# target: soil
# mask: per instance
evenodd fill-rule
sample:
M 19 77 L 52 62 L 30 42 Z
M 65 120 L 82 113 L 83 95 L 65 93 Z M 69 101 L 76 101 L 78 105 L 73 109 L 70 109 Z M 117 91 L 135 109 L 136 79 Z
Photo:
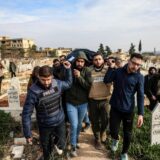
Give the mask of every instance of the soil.
M 8 101 L 8 96 L 3 97 L 5 98 L 0 99 L 0 107 L 8 107 L 9 106 Z M 27 94 L 21 94 L 19 98 L 20 98 L 20 106 L 23 106 L 25 101 L 26 95 Z

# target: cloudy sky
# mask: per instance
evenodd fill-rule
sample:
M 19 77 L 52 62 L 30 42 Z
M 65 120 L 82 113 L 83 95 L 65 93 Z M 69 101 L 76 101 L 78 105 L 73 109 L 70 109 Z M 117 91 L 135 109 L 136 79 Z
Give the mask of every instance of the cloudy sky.
M 0 36 L 8 36 L 14 38 L 18 38 L 22 37 L 26 38 L 33 39 L 38 47 L 62 47 L 83 48 L 87 48 L 92 50 L 96 50 L 102 42 L 104 46 L 108 45 L 114 51 L 121 47 L 124 51 L 128 51 L 131 43 L 135 44 L 137 49 L 140 38 L 142 41 L 142 45 L 143 51 L 153 51 L 154 46 L 158 50 L 160 50 L 160 0 L 4 0 L 6 1 L 0 0 Z

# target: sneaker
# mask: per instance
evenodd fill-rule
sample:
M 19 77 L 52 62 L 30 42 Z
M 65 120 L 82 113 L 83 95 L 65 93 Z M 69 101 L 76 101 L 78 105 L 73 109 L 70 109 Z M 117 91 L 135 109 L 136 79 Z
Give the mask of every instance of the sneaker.
M 97 140 L 95 140 L 95 147 L 97 150 L 101 150 L 102 148 L 102 144 Z
M 72 157 L 77 157 L 78 156 L 76 150 L 76 148 L 72 146 L 71 152 L 70 153 Z
M 125 154 L 121 154 L 120 160 L 128 160 L 128 156 L 125 152 Z
M 119 140 L 112 139 L 112 141 L 111 150 L 115 152 L 116 150 L 117 152 Z
M 86 122 L 85 127 L 82 127 L 81 132 L 85 132 L 90 128 L 90 124 L 88 122 L 87 124 Z
M 76 148 L 79 149 L 81 148 L 80 143 L 77 143 Z
M 62 155 L 63 154 L 63 150 L 59 149 L 56 144 L 55 146 L 54 144 L 55 149 L 58 154 L 58 155 Z

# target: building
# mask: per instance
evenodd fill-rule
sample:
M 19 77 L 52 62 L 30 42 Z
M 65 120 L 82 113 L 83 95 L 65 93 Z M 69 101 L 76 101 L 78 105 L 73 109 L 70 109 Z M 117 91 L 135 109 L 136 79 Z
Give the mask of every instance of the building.
M 58 48 L 56 51 L 56 56 L 58 56 L 58 57 L 62 55 L 66 55 L 67 56 L 72 50 L 72 48 Z
M 8 37 L 2 36 L 1 38 L 0 36 L 0 41 L 1 51 L 2 49 L 5 54 L 9 54 L 13 52 L 16 53 L 14 52 L 18 52 L 23 49 L 23 52 L 26 53 L 30 47 L 31 49 L 33 45 L 35 45 L 34 41 L 29 39 L 21 38 L 14 38 L 12 39 Z

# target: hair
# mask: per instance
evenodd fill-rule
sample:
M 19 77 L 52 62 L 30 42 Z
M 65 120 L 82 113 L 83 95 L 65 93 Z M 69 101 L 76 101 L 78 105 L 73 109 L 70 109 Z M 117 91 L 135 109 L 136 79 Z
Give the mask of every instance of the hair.
M 44 77 L 48 77 L 52 75 L 52 68 L 47 65 L 43 65 L 45 66 L 41 66 L 39 69 L 39 76 Z
M 53 63 L 60 62 L 59 59 L 55 59 L 54 58 Z
M 39 73 L 40 66 L 36 66 L 33 68 L 32 75 L 33 76 L 37 76 Z
M 103 59 L 103 56 L 101 52 L 98 52 L 94 54 L 93 57 L 94 60 L 94 57 L 99 56 L 101 56 Z
M 66 55 L 62 55 L 58 57 L 60 58 L 64 57 L 66 60 Z
M 148 71 L 150 72 L 153 68 L 157 73 L 157 69 L 156 68 L 152 66 L 151 68 L 150 66 Z
M 141 54 L 137 53 L 133 53 L 132 55 L 131 53 L 130 59 L 133 59 L 134 57 L 139 59 L 143 60 L 143 56 Z

